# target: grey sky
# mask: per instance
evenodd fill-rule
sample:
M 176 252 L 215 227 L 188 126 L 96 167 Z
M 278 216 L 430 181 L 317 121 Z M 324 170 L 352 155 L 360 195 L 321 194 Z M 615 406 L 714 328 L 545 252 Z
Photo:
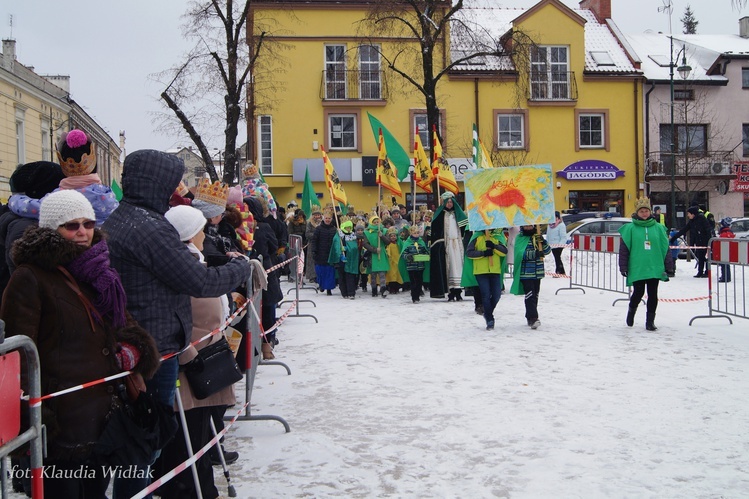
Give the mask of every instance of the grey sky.
M 34 67 L 38 74 L 68 74 L 71 78 L 71 94 L 117 141 L 119 130 L 126 130 L 128 152 L 144 148 L 164 149 L 189 144 L 185 138 L 161 135 L 153 129 L 152 114 L 162 109 L 158 97 L 164 86 L 148 80 L 148 75 L 166 69 L 179 60 L 189 47 L 181 37 L 179 27 L 187 3 L 183 0 L 131 0 L 120 2 L 81 0 L 4 0 L 0 5 L 0 34 L 4 39 L 12 36 L 8 16 L 13 15 L 12 37 L 17 41 L 16 51 L 19 62 Z M 749 7 L 738 11 L 732 9 L 730 0 L 673 0 L 674 8 L 672 19 L 674 33 L 681 33 L 680 19 L 687 4 L 691 5 L 699 24 L 698 33 L 738 34 L 738 18 L 749 15 Z M 662 4 L 662 0 L 612 0 L 612 16 L 623 32 L 640 32 L 650 30 L 668 32 L 668 15 L 656 11 Z M 508 7 L 528 7 L 536 4 L 535 0 L 506 0 L 495 3 Z M 218 139 L 206 145 L 210 148 L 223 146 Z M 576 8 L 578 1 L 562 0 L 568 6 Z M 237 143 L 244 143 L 244 138 L 240 137 Z

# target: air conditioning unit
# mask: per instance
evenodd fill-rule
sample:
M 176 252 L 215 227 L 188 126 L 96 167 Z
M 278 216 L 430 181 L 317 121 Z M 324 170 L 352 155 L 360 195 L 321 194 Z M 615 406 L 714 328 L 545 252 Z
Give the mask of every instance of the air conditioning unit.
M 731 175 L 731 164 L 726 162 L 725 163 L 717 162 L 711 165 L 711 170 L 712 174 L 717 175 Z

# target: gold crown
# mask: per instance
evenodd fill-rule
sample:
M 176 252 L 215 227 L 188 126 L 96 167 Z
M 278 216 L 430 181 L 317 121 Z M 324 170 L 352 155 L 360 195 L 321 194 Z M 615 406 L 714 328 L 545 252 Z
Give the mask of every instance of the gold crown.
M 63 159 L 62 155 L 59 150 L 56 151 L 58 160 L 62 169 L 63 174 L 67 177 L 91 174 L 96 165 L 96 148 L 94 143 L 90 143 L 90 152 L 81 154 L 81 160 L 77 161 L 72 158 Z
M 242 171 L 244 178 L 255 178 L 259 176 L 259 172 L 257 166 L 252 163 L 248 163 L 242 170 Z
M 189 193 L 189 189 L 188 188 L 183 181 L 180 181 L 177 188 L 175 192 L 181 196 L 185 196 Z
M 218 181 L 211 183 L 209 178 L 201 178 L 196 189 L 195 199 L 200 200 L 220 206 L 226 206 L 229 190 L 229 186 Z

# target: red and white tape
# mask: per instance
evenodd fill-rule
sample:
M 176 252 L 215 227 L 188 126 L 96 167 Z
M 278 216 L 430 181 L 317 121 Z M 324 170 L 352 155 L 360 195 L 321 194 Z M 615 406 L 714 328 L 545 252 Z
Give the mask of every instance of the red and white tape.
M 131 497 L 133 499 L 141 499 L 152 493 L 157 489 L 188 468 L 210 450 L 227 431 L 233 425 L 250 402 L 248 400 L 240 409 L 227 425 L 203 447 L 194 454 L 193 456 L 159 478 L 146 488 L 142 490 L 137 494 Z

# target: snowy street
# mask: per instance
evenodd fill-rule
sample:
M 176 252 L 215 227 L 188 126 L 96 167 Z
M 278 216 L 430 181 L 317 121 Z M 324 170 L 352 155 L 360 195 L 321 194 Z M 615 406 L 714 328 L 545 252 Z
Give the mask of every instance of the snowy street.
M 547 277 L 542 282 L 539 310 L 542 326 L 534 332 L 525 325 L 522 297 L 503 294 L 497 309 L 497 329 L 486 332 L 483 319 L 474 313 L 472 298 L 454 304 L 425 298 L 415 306 L 404 292 L 384 299 L 366 294 L 351 302 L 302 289 L 300 296 L 318 304 L 300 303 L 300 312 L 317 316 L 319 325 L 309 318 L 289 318 L 281 328 L 276 356 L 293 370 L 290 377 L 280 366 L 259 367 L 252 400 L 253 414 L 272 414 L 285 418 L 292 427 L 287 435 L 278 422 L 237 422 L 226 446 L 240 451 L 240 460 L 231 470 L 239 497 L 265 498 L 294 497 L 744 497 L 749 487 L 749 406 L 746 402 L 749 366 L 749 338 L 746 319 L 735 318 L 732 326 L 724 319 L 699 320 L 689 327 L 689 318 L 708 313 L 707 300 L 659 303 L 656 332 L 644 331 L 644 307 L 640 307 L 633 329 L 625 326 L 626 303 L 611 304 L 622 295 L 594 290 L 553 293 L 569 281 Z M 693 278 L 692 262 L 678 261 L 676 279 L 660 285 L 660 298 L 693 298 L 707 295 L 707 281 Z M 225 493 L 224 480 L 216 467 L 218 489 Z

